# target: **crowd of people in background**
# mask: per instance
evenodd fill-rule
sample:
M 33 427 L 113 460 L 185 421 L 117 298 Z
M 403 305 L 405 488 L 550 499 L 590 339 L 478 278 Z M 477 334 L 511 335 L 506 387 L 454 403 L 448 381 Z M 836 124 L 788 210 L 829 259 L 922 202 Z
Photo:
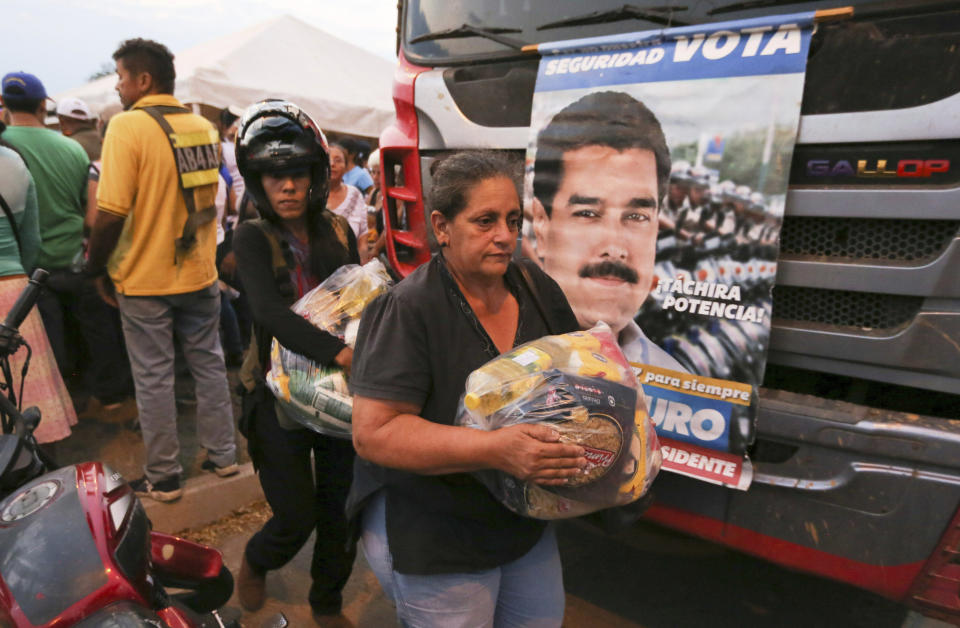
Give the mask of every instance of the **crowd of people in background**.
M 53 102 L 39 77 L 20 71 L 4 75 L 0 108 L 0 197 L 6 216 L 0 223 L 0 308 L 9 309 L 34 267 L 51 272 L 37 308 L 23 327 L 33 352 L 31 374 L 25 394 L 38 402 L 44 418 L 36 436 L 41 443 L 65 439 L 79 417 L 127 414 L 127 418 L 136 418 L 130 402 L 135 392 L 119 310 L 108 305 L 98 294 L 94 279 L 81 272 L 97 214 L 97 191 L 101 176 L 103 143 L 112 117 L 123 110 L 119 105 L 108 105 L 96 113 L 81 99 L 70 97 Z M 252 319 L 233 252 L 233 233 L 239 222 L 259 217 L 236 163 L 235 140 L 243 105 L 229 105 L 220 110 L 216 126 L 220 139 L 220 164 L 217 175 L 215 206 L 217 288 L 220 300 L 219 333 L 226 367 L 239 368 L 249 342 Z M 360 259 L 365 262 L 384 253 L 379 176 L 379 154 L 366 141 L 345 136 L 331 144 L 330 196 L 326 207 L 346 218 L 358 242 Z
M 22 395 L 43 414 L 35 435 L 40 444 L 66 439 L 80 418 L 129 411 L 144 440 L 144 476 L 129 482 L 139 496 L 170 503 L 183 495 L 175 387 L 176 375 L 188 372 L 195 385 L 198 442 L 207 455 L 200 468 L 225 478 L 238 472 L 234 414 L 227 368 L 247 368 L 250 355 L 262 360 L 273 336 L 321 362 L 349 367 L 353 351 L 289 310 L 291 303 L 344 263 L 364 263 L 383 253 L 378 152 L 368 172 L 369 143 L 345 135 L 328 144 L 311 121 L 298 131 L 306 140 L 306 162 L 279 160 L 276 147 L 290 142 L 287 132 L 260 123 L 281 124 L 294 104 L 274 102 L 226 106 L 209 121 L 175 99 L 173 55 L 161 44 L 136 38 L 122 43 L 115 53 L 121 107 L 111 106 L 96 115 L 83 100 L 66 97 L 53 105 L 40 78 L 23 71 L 3 76 L 0 116 L 0 201 L 6 218 L 0 219 L 0 309 L 9 310 L 36 267 L 50 272 L 37 306 L 20 328 L 32 351 L 32 371 Z M 320 625 L 350 626 L 340 613 L 341 591 L 353 564 L 356 543 L 349 544 L 344 508 L 355 454 L 351 443 L 292 428 L 276 412 L 268 392 L 260 404 L 248 390 L 240 404 L 254 410 L 240 426 L 274 516 L 248 543 L 238 585 L 244 607 L 262 606 L 264 575 L 290 561 L 314 530 L 322 528 L 315 551 L 310 602 Z M 275 273 L 269 240 L 282 240 L 290 273 Z M 283 197 L 292 191 L 301 204 L 294 218 Z M 266 138 L 277 141 L 260 154 L 256 142 Z M 11 360 L 14 370 L 25 360 L 21 351 Z M 304 506 L 315 503 L 314 517 L 303 516 Z M 258 107 L 264 110 L 257 125 L 250 122 Z M 333 216 L 338 229 L 321 228 Z M 318 469 L 311 473 L 311 452 Z
M 351 628 L 342 611 L 342 590 L 354 564 L 359 527 L 368 559 L 406 625 L 442 625 L 447 614 L 410 610 L 437 592 L 457 594 L 458 623 L 486 625 L 493 617 L 560 625 L 564 600 L 555 536 L 543 523 L 510 515 L 475 480 L 450 472 L 495 467 L 524 479 L 555 483 L 578 472 L 587 463 L 580 446 L 559 444 L 549 428 L 520 426 L 489 433 L 446 425 L 468 371 L 512 346 L 554 330 L 577 330 L 577 321 L 556 284 L 531 262 L 521 271 L 510 261 L 522 218 L 514 164 L 489 154 L 453 158 L 437 171 L 432 220 L 442 253 L 370 310 L 385 323 L 362 321 L 358 342 L 368 349 L 353 369 L 353 348 L 289 310 L 293 303 L 345 264 L 363 263 L 384 253 L 380 159 L 367 143 L 351 137 L 328 138 L 294 103 L 272 99 L 224 108 L 210 121 L 174 98 L 174 56 L 158 42 L 132 38 L 114 52 L 121 109 L 95 115 L 83 101 L 70 97 L 56 104 L 57 124 L 48 119 L 48 94 L 36 75 L 15 71 L 3 77 L 0 185 L 5 219 L 0 220 L 0 308 L 9 308 L 35 267 L 50 271 L 37 310 L 22 328 L 34 351 L 34 377 L 24 394 L 43 411 L 38 441 L 64 439 L 86 405 L 110 413 L 133 396 L 145 451 L 144 476 L 128 482 L 138 496 L 171 503 L 184 494 L 175 388 L 177 374 L 188 372 L 195 385 L 198 442 L 206 455 L 200 468 L 223 478 L 238 473 L 236 428 L 243 436 L 273 516 L 247 543 L 236 583 L 240 604 L 251 611 L 264 605 L 267 573 L 288 564 L 315 531 L 309 602 L 319 626 Z M 262 379 L 273 340 L 319 364 L 354 373 L 357 398 L 354 441 L 314 433 L 287 418 Z M 413 324 L 418 330 L 446 307 L 445 325 L 430 331 L 437 341 L 456 350 L 423 359 L 417 335 L 395 332 Z M 518 287 L 530 274 L 552 307 L 519 325 L 519 311 L 534 312 L 533 304 Z M 227 367 L 239 367 L 241 415 L 234 417 Z M 399 441 L 387 435 L 402 423 L 423 442 Z M 421 510 L 422 499 L 435 500 L 438 510 Z M 471 443 L 457 454 L 452 442 Z M 397 515 L 407 529 L 398 537 Z M 424 385 L 409 388 L 407 376 Z
M 81 100 L 65 99 L 55 109 L 62 133 L 46 127 L 48 96 L 41 81 L 29 73 L 16 72 L 5 75 L 2 88 L 4 130 L 0 136 L 13 167 L 5 168 L 0 191 L 21 223 L 8 215 L 3 227 L 17 245 L 5 247 L 8 277 L 23 279 L 36 267 L 51 273 L 38 302 L 39 317 L 42 321 L 43 341 L 38 341 L 33 358 L 33 378 L 27 386 L 43 385 L 49 394 L 36 398 L 45 419 L 36 434 L 40 443 L 66 438 L 77 419 L 77 411 L 93 406 L 105 412 L 115 411 L 134 390 L 117 314 L 100 299 L 93 284 L 80 273 L 88 233 L 99 174 L 101 132 L 109 118 L 94 118 Z M 18 281 L 4 282 L 4 293 L 11 299 L 16 297 Z M 24 197 L 18 190 L 26 180 L 31 192 Z M 76 402 L 65 391 L 65 383 L 76 392 Z

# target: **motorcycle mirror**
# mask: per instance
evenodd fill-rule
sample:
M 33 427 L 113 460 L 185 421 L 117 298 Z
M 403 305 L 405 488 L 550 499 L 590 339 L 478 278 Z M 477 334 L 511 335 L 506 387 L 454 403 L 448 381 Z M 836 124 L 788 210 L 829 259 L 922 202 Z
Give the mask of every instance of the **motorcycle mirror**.
M 37 406 L 31 406 L 22 412 L 24 424 L 29 433 L 32 433 L 38 426 L 41 419 L 41 412 Z

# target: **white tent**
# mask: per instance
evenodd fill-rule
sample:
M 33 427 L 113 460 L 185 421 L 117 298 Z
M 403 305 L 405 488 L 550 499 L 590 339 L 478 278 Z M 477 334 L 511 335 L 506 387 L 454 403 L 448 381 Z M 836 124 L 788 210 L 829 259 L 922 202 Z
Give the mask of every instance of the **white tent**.
M 174 95 L 185 104 L 199 103 L 221 108 L 231 105 L 242 107 L 268 97 L 288 99 L 303 107 L 324 130 L 376 138 L 393 117 L 391 91 L 394 63 L 289 16 L 282 16 L 196 46 L 175 55 L 177 77 Z M 115 89 L 116 77 L 111 75 L 59 94 L 55 98 L 76 97 L 87 102 L 93 111 L 99 111 L 107 104 L 119 102 Z

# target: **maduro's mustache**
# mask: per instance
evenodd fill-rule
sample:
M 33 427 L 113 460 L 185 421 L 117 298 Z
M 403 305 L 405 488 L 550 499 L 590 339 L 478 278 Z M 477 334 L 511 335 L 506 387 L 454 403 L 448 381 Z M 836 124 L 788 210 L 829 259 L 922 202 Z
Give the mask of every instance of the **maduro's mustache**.
M 582 278 L 601 277 L 610 277 L 617 278 L 632 284 L 638 283 L 639 279 L 637 272 L 632 268 L 622 263 L 608 260 L 599 263 L 586 265 L 580 268 L 578 275 Z

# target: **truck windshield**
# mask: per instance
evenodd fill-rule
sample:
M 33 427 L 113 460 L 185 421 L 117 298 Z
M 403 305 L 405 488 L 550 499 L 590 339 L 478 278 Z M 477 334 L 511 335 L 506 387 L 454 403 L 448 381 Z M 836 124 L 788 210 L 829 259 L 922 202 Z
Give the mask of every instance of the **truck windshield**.
M 754 17 L 776 13 L 786 13 L 873 3 L 877 0 L 736 0 L 650 0 L 627 3 L 622 0 L 403 0 L 402 46 L 405 54 L 412 62 L 429 66 L 454 64 L 519 55 L 518 46 L 544 42 Z

